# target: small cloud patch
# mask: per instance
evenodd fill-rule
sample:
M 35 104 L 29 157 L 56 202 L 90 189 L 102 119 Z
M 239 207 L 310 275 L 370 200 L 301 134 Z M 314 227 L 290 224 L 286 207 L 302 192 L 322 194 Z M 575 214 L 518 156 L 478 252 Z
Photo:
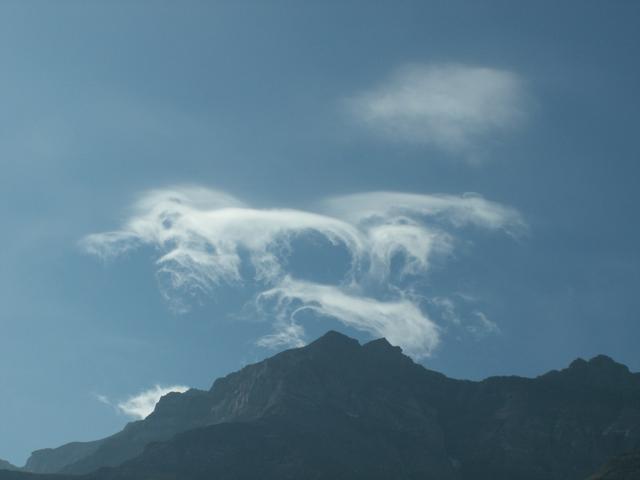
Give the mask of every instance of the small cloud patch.
M 513 72 L 492 68 L 457 64 L 423 65 L 418 64 L 406 66 L 398 70 L 384 83 L 354 96 L 348 102 L 350 111 L 356 120 L 388 140 L 430 145 L 451 153 L 473 155 L 489 135 L 508 130 L 521 123 L 525 116 L 526 95 L 522 80 Z

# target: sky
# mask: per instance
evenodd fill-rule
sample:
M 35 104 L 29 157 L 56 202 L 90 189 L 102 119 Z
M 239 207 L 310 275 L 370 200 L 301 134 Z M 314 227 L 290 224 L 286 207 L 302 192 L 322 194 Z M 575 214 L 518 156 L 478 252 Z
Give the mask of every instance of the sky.
M 0 457 L 22 465 L 32 450 L 106 436 L 148 413 L 163 392 L 210 387 L 214 379 L 287 348 L 303 345 L 332 328 L 365 342 L 384 335 L 417 362 L 453 377 L 474 379 L 511 374 L 533 376 L 602 353 L 640 371 L 640 301 L 639 152 L 640 64 L 637 60 L 640 8 L 638 2 L 360 1 L 123 2 L 6 0 L 0 3 L 0 214 L 2 218 L 0 267 Z

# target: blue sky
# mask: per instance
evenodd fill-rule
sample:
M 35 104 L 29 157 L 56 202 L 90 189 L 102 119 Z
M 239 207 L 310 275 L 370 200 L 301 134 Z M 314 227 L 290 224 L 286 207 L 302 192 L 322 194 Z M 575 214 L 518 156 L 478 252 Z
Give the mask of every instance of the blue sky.
M 288 346 L 302 344 L 332 327 L 365 341 L 385 333 L 424 365 L 456 377 L 477 379 L 496 374 L 534 375 L 603 352 L 639 371 L 639 229 L 637 223 L 639 160 L 637 141 L 640 73 L 637 57 L 639 6 L 634 2 L 316 2 L 115 2 L 6 2 L 0 6 L 0 213 L 3 219 L 0 279 L 0 456 L 21 464 L 32 449 L 108 435 L 148 410 L 159 393 L 170 387 L 209 387 L 213 379 Z

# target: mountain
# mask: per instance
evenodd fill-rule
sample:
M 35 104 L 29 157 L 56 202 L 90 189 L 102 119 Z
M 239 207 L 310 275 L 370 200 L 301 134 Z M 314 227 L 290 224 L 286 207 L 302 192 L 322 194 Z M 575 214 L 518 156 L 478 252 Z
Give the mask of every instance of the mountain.
M 589 480 L 640 480 L 640 450 L 635 450 L 612 458 L 597 474 L 589 478 Z
M 163 397 L 152 414 L 144 420 L 128 424 L 124 430 L 106 439 L 35 452 L 26 465 L 28 470 L 63 474 L 59 477 L 39 476 L 33 478 L 104 480 L 288 479 L 403 479 L 432 478 L 440 480 L 584 480 L 611 457 L 640 447 L 640 376 L 605 356 L 573 361 L 568 368 L 535 378 L 495 377 L 478 382 L 451 379 L 416 364 L 383 339 L 361 345 L 355 340 L 331 331 L 306 347 L 286 351 L 215 381 L 210 391 L 192 390 Z M 23 478 L 6 474 L 0 473 L 0 480 Z
M 4 460 L 0 459 L 0 470 L 17 470 L 17 467 L 16 467 L 10 463 Z
M 588 480 L 640 480 L 640 450 L 634 450 L 614 457 L 605 464 L 595 475 L 591 476 Z
M 52 473 L 60 471 L 65 467 L 93 454 L 104 441 L 103 439 L 91 442 L 73 442 L 57 448 L 53 448 L 38 450 L 32 453 L 24 467 L 26 471 L 37 473 Z

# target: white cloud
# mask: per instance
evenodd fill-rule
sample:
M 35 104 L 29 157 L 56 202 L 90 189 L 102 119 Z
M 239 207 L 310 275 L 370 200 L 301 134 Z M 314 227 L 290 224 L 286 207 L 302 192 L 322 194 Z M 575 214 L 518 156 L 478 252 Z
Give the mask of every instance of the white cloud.
M 96 394 L 98 393 L 92 395 L 99 401 L 99 402 L 109 406 L 113 406 L 107 396 L 100 394 Z
M 118 231 L 88 235 L 81 243 L 88 252 L 108 259 L 140 246 L 150 246 L 158 252 L 157 265 L 163 291 L 174 306 L 182 307 L 181 301 L 200 294 L 212 295 L 219 284 L 240 284 L 247 280 L 247 266 L 252 267 L 256 287 L 265 290 L 258 298 L 278 300 L 277 312 L 284 312 L 297 302 L 323 315 L 336 318 L 345 324 L 378 336 L 384 336 L 416 357 L 428 355 L 439 343 L 438 330 L 416 304 L 409 300 L 409 289 L 392 284 L 391 265 L 398 261 L 400 277 L 426 275 L 434 256 L 448 255 L 455 246 L 456 230 L 465 227 L 499 230 L 515 236 L 525 229 L 525 223 L 516 210 L 474 194 L 456 195 L 427 195 L 391 192 L 370 192 L 329 198 L 319 203 L 316 211 L 285 209 L 256 209 L 223 192 L 195 187 L 177 187 L 145 193 L 132 208 L 130 217 Z M 291 280 L 287 262 L 293 239 L 308 232 L 318 233 L 334 245 L 347 250 L 351 258 L 347 276 L 332 287 Z M 275 333 L 261 339 L 258 344 L 269 347 L 298 346 L 305 342 L 303 326 L 279 317 Z
M 494 230 L 501 229 L 512 235 L 519 234 L 526 228 L 526 224 L 517 210 L 499 203 L 487 200 L 478 194 L 466 193 L 462 195 L 424 194 L 378 191 L 331 197 L 323 202 L 324 210 L 330 214 L 356 224 L 366 224 L 374 222 L 394 223 L 407 218 L 420 219 L 457 228 L 472 226 Z
M 451 327 L 461 330 L 469 334 L 477 340 L 482 339 L 490 335 L 497 335 L 501 333 L 501 329 L 497 323 L 488 317 L 488 315 L 481 311 L 476 309 L 469 309 L 479 300 L 475 297 L 457 292 L 451 297 L 434 296 L 428 299 L 428 303 L 434 310 L 435 315 L 440 318 Z
M 438 309 L 441 316 L 444 320 L 456 326 L 461 325 L 462 321 L 460 317 L 457 312 L 456 306 L 452 299 L 447 297 L 442 297 L 436 296 L 429 299 L 429 303 Z
M 485 199 L 479 195 L 469 193 L 458 196 L 450 195 L 429 195 L 380 191 L 332 197 L 322 202 L 322 208 L 326 213 L 357 226 L 365 234 L 370 262 L 370 276 L 378 280 L 386 281 L 392 259 L 398 254 L 404 255 L 403 274 L 419 274 L 428 271 L 430 258 L 434 255 L 445 255 L 451 252 L 454 246 L 454 235 L 449 231 L 469 226 L 491 230 L 501 230 L 516 237 L 526 230 L 526 224 L 517 210 Z
M 405 298 L 387 302 L 365 297 L 357 293 L 353 294 L 339 287 L 306 282 L 285 278 L 279 285 L 260 294 L 257 301 L 262 302 L 275 300 L 282 322 L 287 314 L 290 326 L 295 326 L 295 315 L 304 310 L 310 310 L 320 315 L 336 319 L 346 325 L 371 334 L 377 337 L 385 337 L 391 343 L 402 347 L 405 352 L 417 358 L 428 356 L 437 346 L 440 340 L 438 327 L 424 314 L 416 304 Z
M 161 398 L 169 393 L 174 392 L 182 393 L 190 389 L 189 387 L 177 385 L 166 387 L 155 385 L 155 386 L 116 404 L 118 410 L 126 415 L 135 419 L 143 419 L 153 412 L 156 405 Z M 100 396 L 99 400 L 105 403 L 106 397 Z
M 373 278 L 379 280 L 384 280 L 388 278 L 392 261 L 397 255 L 404 255 L 404 263 L 400 274 L 405 275 L 410 274 L 415 275 L 426 272 L 429 266 L 428 261 L 434 252 L 443 253 L 449 252 L 451 248 L 451 237 L 445 233 L 435 230 L 430 230 L 420 225 L 413 223 L 385 223 L 371 227 L 367 231 L 367 237 L 369 241 L 370 259 L 369 275 Z
M 303 346 L 306 344 L 304 339 L 305 331 L 303 327 L 290 318 L 287 322 L 282 317 L 277 326 L 277 330 L 272 334 L 264 336 L 257 340 L 256 344 L 262 347 L 273 349 L 286 348 L 295 348 Z M 265 298 L 265 294 L 269 296 L 269 291 L 261 293 L 261 297 Z M 276 312 L 276 315 L 283 317 L 283 312 Z
M 184 187 L 166 190 L 152 191 L 142 196 L 133 209 L 133 214 L 121 230 L 90 235 L 81 242 L 88 252 L 108 258 L 142 245 L 150 245 L 163 252 L 157 262 L 167 295 L 174 291 L 185 293 L 210 293 L 220 283 L 241 283 L 241 252 L 247 252 L 257 281 L 269 282 L 282 275 L 281 255 L 285 253 L 293 236 L 310 231 L 318 232 L 335 245 L 343 245 L 356 256 L 363 251 L 361 235 L 355 228 L 341 220 L 314 213 L 288 209 L 259 210 L 248 207 L 235 198 L 220 191 Z
M 472 334 L 477 338 L 482 338 L 488 335 L 493 334 L 497 334 L 502 333 L 497 323 L 487 317 L 487 315 L 480 311 L 476 311 L 472 313 L 477 321 L 475 323 L 467 326 L 468 331 Z
M 522 82 L 516 74 L 505 70 L 456 64 L 437 65 L 412 65 L 399 69 L 386 83 L 355 96 L 349 102 L 353 115 L 367 126 L 391 139 L 432 145 L 450 152 L 469 152 L 489 134 L 511 128 L 524 118 L 525 91 Z

